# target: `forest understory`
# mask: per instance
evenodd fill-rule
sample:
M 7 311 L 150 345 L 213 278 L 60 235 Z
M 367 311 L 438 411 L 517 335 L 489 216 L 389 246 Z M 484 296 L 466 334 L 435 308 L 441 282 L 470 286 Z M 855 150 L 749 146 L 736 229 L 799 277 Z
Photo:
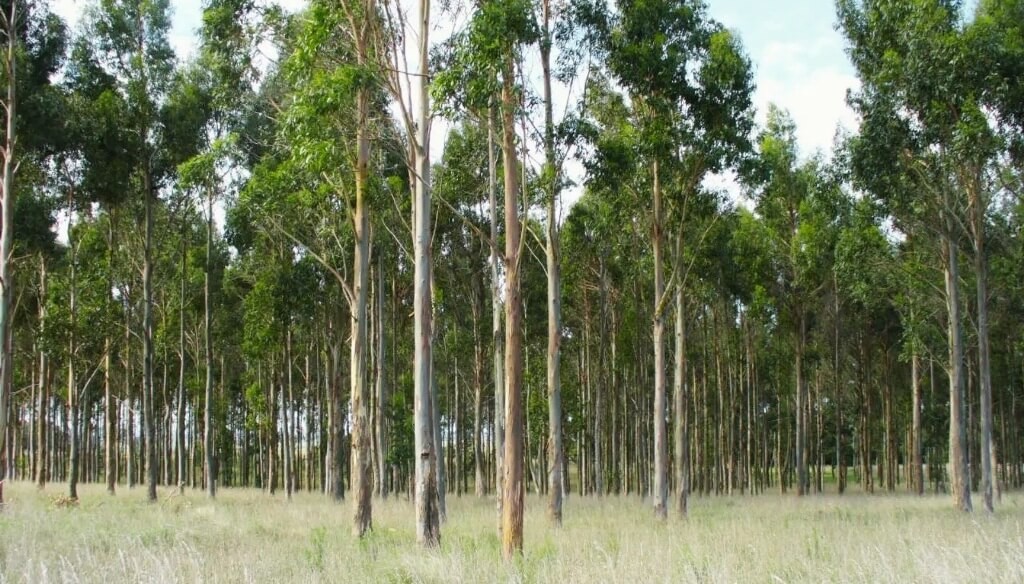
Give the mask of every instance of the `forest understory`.
M 7 504 L 0 522 L 0 582 L 448 582 L 943 582 L 1024 582 L 1024 495 L 1007 492 L 996 515 L 950 513 L 947 495 L 865 494 L 854 487 L 841 497 L 833 492 L 800 498 L 774 493 L 755 496 L 692 497 L 689 517 L 652 525 L 649 500 L 637 496 L 567 497 L 564 527 L 556 530 L 544 517 L 546 501 L 535 495 L 526 496 L 524 555 L 512 563 L 500 560 L 494 497 L 449 497 L 440 550 L 426 550 L 414 545 L 413 506 L 405 496 L 374 500 L 374 528 L 361 541 L 350 533 L 351 505 L 334 503 L 319 493 L 298 493 L 289 501 L 256 489 L 222 489 L 214 503 L 195 490 L 162 489 L 158 505 L 147 504 L 142 486 L 109 497 L 98 484 L 82 485 L 79 503 L 67 505 L 60 484 L 41 491 L 29 482 L 11 482 L 7 489 Z

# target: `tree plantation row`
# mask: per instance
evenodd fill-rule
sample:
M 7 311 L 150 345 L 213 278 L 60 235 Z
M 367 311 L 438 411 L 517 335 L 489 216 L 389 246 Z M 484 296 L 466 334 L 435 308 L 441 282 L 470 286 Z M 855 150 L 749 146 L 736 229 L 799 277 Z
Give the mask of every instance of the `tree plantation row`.
M 373 497 L 406 496 L 416 505 L 416 541 L 439 545 L 449 495 L 495 496 L 504 556 L 522 552 L 524 493 L 546 494 L 549 520 L 560 525 L 565 495 L 641 494 L 651 500 L 657 520 L 686 515 L 689 494 L 815 493 L 848 489 L 950 493 L 957 509 L 996 508 L 1000 490 L 1024 483 L 1024 245 L 1020 236 L 1024 211 L 1024 1 L 984 0 L 969 11 L 954 0 L 837 0 L 836 21 L 861 84 L 848 95 L 860 127 L 838 133 L 833 153 L 801 157 L 790 113 L 770 106 L 763 125 L 754 124 L 752 69 L 757 58 L 697 0 L 488 0 L 463 7 L 377 0 L 313 0 L 297 13 L 255 0 L 205 0 L 195 55 L 179 60 L 169 44 L 170 8 L 166 0 L 91 1 L 74 31 L 39 1 L 3 0 L 2 240 L 0 244 L 0 442 L 6 477 L 48 483 L 103 482 L 111 495 L 124 486 L 203 488 L 249 486 L 290 495 L 303 489 L 350 501 L 357 537 L 373 528 Z M 431 157 L 431 125 L 441 119 L 451 127 L 442 152 Z M 730 192 L 713 186 L 722 175 L 737 177 Z M 582 165 L 584 177 L 573 183 L 566 165 Z

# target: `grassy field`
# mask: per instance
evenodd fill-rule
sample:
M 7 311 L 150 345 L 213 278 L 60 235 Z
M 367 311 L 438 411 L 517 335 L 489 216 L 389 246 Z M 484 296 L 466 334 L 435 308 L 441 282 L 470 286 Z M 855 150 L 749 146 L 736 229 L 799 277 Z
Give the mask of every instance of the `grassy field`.
M 80 486 L 82 499 L 75 508 L 54 504 L 64 485 L 53 485 L 41 493 L 25 482 L 6 484 L 7 505 L 0 517 L 0 581 L 9 582 L 378 582 L 974 582 L 1024 583 L 1024 495 L 1007 495 L 995 516 L 958 515 L 946 497 L 831 495 L 797 498 L 778 496 L 693 499 L 690 519 L 657 525 L 648 504 L 638 498 L 567 499 L 565 527 L 556 531 L 545 524 L 543 501 L 532 496 L 527 503 L 525 556 L 512 564 L 500 561 L 493 500 L 449 497 L 449 520 L 443 527 L 443 545 L 439 551 L 420 551 L 412 538 L 413 507 L 407 500 L 374 501 L 374 532 L 361 542 L 351 537 L 349 504 L 335 505 L 319 494 L 298 494 L 291 503 L 255 490 L 222 490 L 214 504 L 197 491 L 178 496 L 166 489 L 157 505 L 146 504 L 143 489 L 122 490 L 112 499 L 97 485 Z

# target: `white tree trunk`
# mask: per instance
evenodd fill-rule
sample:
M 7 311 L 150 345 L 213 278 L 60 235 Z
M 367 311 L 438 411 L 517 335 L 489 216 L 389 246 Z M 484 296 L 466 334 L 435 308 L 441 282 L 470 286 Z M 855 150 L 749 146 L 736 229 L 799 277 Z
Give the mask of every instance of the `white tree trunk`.
M 414 164 L 418 176 L 415 182 L 413 208 L 414 276 L 414 421 L 416 533 L 417 542 L 424 547 L 438 547 L 440 540 L 438 488 L 436 472 L 438 459 L 434 437 L 434 424 L 432 374 L 432 295 L 431 228 L 429 138 L 430 126 L 428 77 L 424 74 L 416 77 L 418 103 L 416 135 L 413 140 Z M 428 70 L 429 48 L 429 0 L 420 0 L 418 20 L 420 31 L 420 71 L 424 73 Z

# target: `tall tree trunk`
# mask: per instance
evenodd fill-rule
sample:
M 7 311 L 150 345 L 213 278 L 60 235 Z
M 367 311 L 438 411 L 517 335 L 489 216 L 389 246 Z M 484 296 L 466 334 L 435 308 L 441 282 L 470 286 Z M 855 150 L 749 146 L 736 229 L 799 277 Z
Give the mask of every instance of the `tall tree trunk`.
M 115 494 L 116 477 L 116 431 L 117 423 L 115 405 L 111 382 L 112 354 L 111 342 L 109 336 L 105 340 L 104 373 L 104 417 L 105 421 L 104 438 L 104 450 L 106 489 L 110 495 Z
M 77 488 L 79 463 L 79 443 L 78 410 L 80 409 L 75 366 L 76 344 L 77 272 L 76 246 L 72 238 L 71 232 L 72 226 L 69 221 L 70 265 L 69 329 L 67 361 L 67 415 L 69 423 L 69 469 L 68 476 L 69 496 L 72 500 L 78 498 Z
M 341 374 L 341 352 L 340 341 L 336 338 L 330 338 L 330 373 L 328 377 L 330 410 L 329 415 L 329 441 L 328 474 L 330 478 L 330 490 L 332 498 L 336 501 L 340 501 L 344 498 L 343 463 L 342 453 L 344 421 Z M 338 336 L 336 331 L 331 337 Z
M 182 217 L 181 235 L 180 278 L 179 311 L 179 372 L 176 399 L 176 416 L 175 449 L 177 457 L 177 483 L 179 494 L 184 494 L 185 485 L 187 478 L 187 461 L 185 449 L 185 403 L 186 399 L 185 392 L 186 349 L 185 342 L 185 310 L 187 242 L 186 231 L 186 214 L 183 210 Z
M 284 353 L 285 381 L 287 385 L 287 394 L 282 387 L 281 396 L 281 413 L 283 436 L 282 445 L 284 470 L 283 475 L 286 500 L 290 501 L 295 490 L 294 481 L 295 477 L 294 468 L 292 426 L 290 412 L 293 395 L 293 372 L 292 333 L 290 324 L 286 324 Z
M 542 5 L 543 15 L 543 29 L 541 47 L 541 55 L 544 83 L 545 124 L 544 133 L 545 163 L 545 177 L 548 184 L 546 247 L 548 323 L 547 374 L 549 420 L 548 455 L 548 487 L 549 493 L 548 515 L 551 522 L 559 527 L 562 522 L 562 461 L 563 453 L 561 389 L 560 382 L 561 302 L 559 233 L 557 211 L 559 180 L 555 151 L 550 57 L 552 42 L 550 26 L 551 14 L 551 0 L 544 0 Z
M 2 15 L 7 41 L 4 64 L 7 87 L 6 98 L 3 104 L 6 124 L 2 155 L 2 181 L 0 185 L 0 452 L 4 451 L 7 432 L 9 402 L 12 398 L 13 364 L 13 353 L 11 343 L 13 285 L 11 265 L 13 261 L 13 224 L 15 196 L 14 177 L 18 165 L 15 161 L 17 85 L 18 1 L 12 0 L 8 11 Z M 0 504 L 3 504 L 3 477 L 0 475 Z
M 922 393 L 920 379 L 920 358 L 915 347 L 912 353 L 911 362 L 912 408 L 912 441 L 913 445 L 912 460 L 913 469 L 912 478 L 915 492 L 919 495 L 924 495 L 924 482 L 922 452 Z
M 36 424 L 37 440 L 36 455 L 37 459 L 35 480 L 38 488 L 43 489 L 48 478 L 47 471 L 48 451 L 47 428 L 47 420 L 50 408 L 50 376 L 49 355 L 45 348 L 41 347 L 39 354 L 39 384 L 40 388 L 38 397 L 39 401 Z M 44 336 L 46 332 L 47 310 L 47 263 L 45 257 L 40 257 L 40 287 L 39 324 L 40 336 Z
M 687 502 L 689 487 L 689 449 L 687 412 L 688 408 L 688 399 L 686 383 L 687 375 L 685 310 L 682 284 L 676 284 L 674 292 L 675 300 L 675 360 L 674 383 L 674 443 L 676 486 L 679 518 L 687 517 Z M 676 261 L 680 261 L 682 257 L 677 245 Z M 680 267 L 678 263 L 676 269 Z
M 806 319 L 803 305 L 797 305 L 798 319 L 797 344 L 795 354 L 796 398 L 795 419 L 795 464 L 797 472 L 797 495 L 802 496 L 807 494 L 809 483 L 807 474 L 806 445 L 806 421 L 805 417 L 806 389 L 805 391 L 806 381 L 803 369 L 803 364 L 806 342 Z
M 439 388 L 436 367 L 431 354 L 430 371 L 430 408 L 433 436 L 433 440 L 436 480 L 436 492 L 439 521 L 443 522 L 447 520 L 446 513 L 447 475 L 445 452 L 442 430 Z M 436 339 L 437 329 L 437 305 L 434 299 L 437 295 L 435 275 L 431 268 L 429 278 L 432 301 L 432 307 L 430 316 L 431 324 L 430 330 L 431 336 L 430 342 L 432 347 Z
M 154 503 L 157 499 L 157 485 L 159 469 L 157 458 L 154 377 L 153 300 L 153 240 L 154 218 L 153 200 L 156 195 L 153 183 L 151 154 L 145 146 L 142 163 L 142 192 L 144 207 L 144 250 L 142 282 L 143 286 L 143 428 L 145 447 L 145 464 L 147 480 L 147 500 Z M 144 92 L 147 85 L 144 66 L 147 48 L 145 42 L 141 10 L 138 17 L 137 30 L 139 36 L 136 56 L 140 70 L 141 86 Z M 140 135 L 145 139 L 149 134 L 148 124 L 143 123 L 140 129 Z
M 651 167 L 653 186 L 653 202 L 654 210 L 652 239 L 654 259 L 654 303 L 653 326 L 654 362 L 654 409 L 653 413 L 654 433 L 654 477 L 653 494 L 655 517 L 662 520 L 667 519 L 668 461 L 667 447 L 666 406 L 667 375 L 666 366 L 664 334 L 665 330 L 662 306 L 665 286 L 664 278 L 662 240 L 662 197 L 658 161 L 654 160 Z
M 952 235 L 952 221 L 947 218 L 946 223 L 947 231 L 943 234 L 944 256 L 945 263 L 944 272 L 946 297 L 950 395 L 950 445 L 949 449 L 950 477 L 955 506 L 961 511 L 968 512 L 972 510 L 971 498 L 967 475 L 966 420 L 963 411 L 964 401 L 965 381 L 963 368 L 964 352 L 960 311 L 958 260 L 957 245 Z
M 974 264 L 976 287 L 979 383 L 980 387 L 980 434 L 980 453 L 982 476 L 981 488 L 985 510 L 991 513 L 994 509 L 993 498 L 993 448 L 992 439 L 993 419 L 988 310 L 988 275 L 985 254 L 985 211 L 987 206 L 980 186 L 973 180 L 969 189 L 974 245 Z
M 367 365 L 366 361 L 367 321 L 367 296 L 369 248 L 368 193 L 370 145 L 369 128 L 369 97 L 367 89 L 360 89 L 357 96 L 358 121 L 357 128 L 356 205 L 354 213 L 355 237 L 351 317 L 351 410 L 352 422 L 351 445 L 351 487 L 353 491 L 354 535 L 361 537 L 372 527 L 371 502 L 371 461 L 369 445 Z M 363 38 L 357 54 L 361 64 L 366 62 L 367 39 Z
M 471 306 L 473 326 L 474 350 L 474 375 L 473 379 L 474 391 L 473 435 L 474 479 L 475 495 L 480 498 L 484 497 L 486 492 L 486 484 L 484 464 L 484 450 L 482 442 L 483 414 L 483 349 L 479 331 L 479 323 L 482 311 L 482 283 L 479 273 L 473 275 L 472 297 Z
M 504 470 L 505 430 L 505 398 L 506 392 L 504 372 L 504 331 L 502 327 L 503 301 L 501 295 L 501 284 L 499 275 L 498 234 L 497 168 L 495 145 L 496 141 L 496 129 L 495 108 L 492 104 L 488 110 L 488 188 L 490 219 L 490 239 L 491 243 L 490 260 L 491 271 L 490 278 L 492 309 L 492 330 L 494 393 L 494 418 L 493 422 L 494 444 L 496 501 L 499 537 L 502 530 Z
M 207 214 L 206 253 L 204 271 L 204 325 L 205 359 L 206 370 L 204 404 L 204 451 L 206 466 L 206 487 L 208 496 L 213 499 L 216 494 L 217 468 L 215 454 L 215 440 L 213 424 L 213 366 L 214 362 L 212 340 L 211 274 L 212 270 L 213 236 L 213 189 L 207 189 Z
M 382 498 L 386 499 L 388 492 L 386 476 L 387 460 L 386 428 L 388 403 L 386 376 L 386 342 L 384 321 L 385 287 L 383 253 L 378 250 L 377 274 L 378 278 L 377 293 L 377 323 L 376 398 L 377 402 L 375 428 L 376 447 L 378 454 L 378 475 L 381 481 L 376 487 Z
M 840 350 L 840 337 L 841 323 L 838 278 L 835 268 L 833 274 L 834 310 L 834 342 L 833 369 L 835 388 L 835 404 L 836 418 L 835 441 L 836 446 L 835 457 L 835 463 L 838 467 L 837 490 L 840 495 L 845 492 L 846 484 L 846 466 L 842 456 L 843 448 L 843 439 L 842 435 L 843 423 L 843 386 L 845 382 L 842 373 L 842 364 Z
M 440 489 L 438 471 L 439 454 L 435 426 L 440 414 L 435 411 L 436 397 L 436 386 L 433 382 L 433 315 L 432 292 L 433 281 L 431 245 L 431 205 L 429 149 L 430 129 L 428 80 L 425 74 L 417 77 L 417 94 L 418 100 L 417 131 L 413 144 L 417 174 L 413 205 L 414 271 L 414 418 L 416 537 L 419 544 L 425 547 L 437 547 L 440 543 Z M 420 27 L 419 66 L 422 74 L 428 70 L 429 47 L 428 43 L 430 0 L 420 0 L 418 23 Z
M 506 560 L 522 553 L 523 545 L 524 464 L 523 457 L 523 414 L 522 391 L 523 380 L 522 345 L 522 299 L 520 287 L 520 221 L 518 207 L 519 183 L 515 128 L 516 103 L 514 86 L 515 82 L 513 57 L 508 55 L 504 64 L 501 103 L 503 138 L 504 201 L 506 234 L 505 243 L 505 312 L 506 336 L 505 372 L 506 388 L 505 411 L 506 431 L 504 457 L 504 481 L 502 487 L 502 553 Z

